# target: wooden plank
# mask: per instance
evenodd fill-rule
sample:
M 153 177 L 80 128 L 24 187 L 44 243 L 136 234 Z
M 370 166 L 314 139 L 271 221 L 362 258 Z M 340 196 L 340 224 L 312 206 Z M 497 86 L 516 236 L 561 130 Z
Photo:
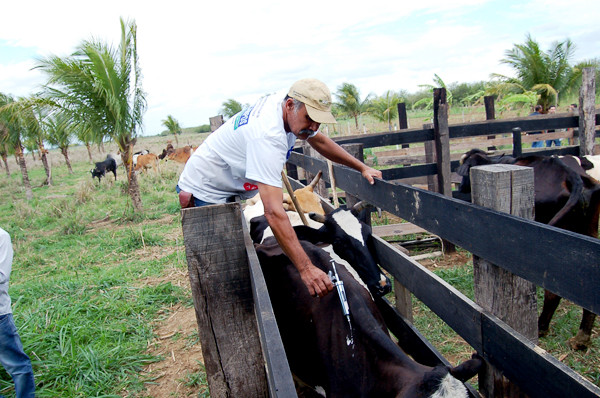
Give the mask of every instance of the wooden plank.
M 484 208 L 461 201 L 444 197 L 438 194 L 401 184 L 394 185 L 379 179 L 375 185 L 370 185 L 359 173 L 346 167 L 333 165 L 340 188 L 363 199 L 376 206 L 423 228 L 434 234 L 444 237 L 455 244 L 493 263 L 596 313 L 600 312 L 600 289 L 596 289 L 600 281 L 600 269 L 597 265 L 597 260 L 600 256 L 600 240 Z M 298 154 L 292 154 L 291 161 L 301 167 L 316 170 L 326 165 Z M 536 251 L 531 250 L 532 241 L 536 241 Z M 544 272 L 538 271 L 543 263 Z
M 380 237 L 395 236 L 401 236 L 410 234 L 423 233 L 427 233 L 427 231 L 420 227 L 416 225 L 409 223 L 400 223 L 396 224 L 385 225 L 375 226 L 372 227 L 372 234 Z
M 297 397 L 296 390 L 284 347 L 282 342 L 280 333 L 278 328 L 262 270 L 245 222 L 243 222 L 244 242 L 249 264 L 255 310 L 262 351 L 267 369 L 266 374 L 267 375 L 270 397 L 279 397 L 283 398 L 292 397 Z
M 479 323 L 479 313 L 482 309 L 467 298 L 452 286 L 408 256 L 404 254 L 385 241 L 378 238 L 375 241 L 375 248 L 381 267 L 392 274 L 396 278 L 420 300 L 442 319 L 466 341 L 478 351 L 483 348 L 481 340 L 481 329 Z
M 192 292 L 210 393 L 212 398 L 237 396 L 268 397 L 268 388 L 259 336 L 254 311 L 253 296 L 250 279 L 239 203 L 230 203 L 192 208 L 182 210 L 182 226 Z
M 556 359 L 544 350 L 524 337 L 497 318 L 490 314 L 484 313 L 481 321 L 482 331 L 485 337 L 483 341 L 484 346 L 482 352 L 485 359 L 496 366 L 503 369 L 504 375 L 520 386 L 523 391 L 531 398 L 563 397 L 592 398 L 600 398 L 600 389 L 583 377 Z

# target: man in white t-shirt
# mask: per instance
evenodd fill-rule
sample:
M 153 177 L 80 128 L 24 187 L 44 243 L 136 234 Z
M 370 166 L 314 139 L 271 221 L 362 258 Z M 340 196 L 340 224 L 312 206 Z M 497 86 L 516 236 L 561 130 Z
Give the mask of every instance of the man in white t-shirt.
M 192 194 L 195 206 L 227 202 L 230 197 L 237 195 L 248 198 L 260 193 L 268 223 L 283 250 L 297 268 L 311 295 L 323 296 L 334 288 L 326 274 L 312 264 L 299 242 L 283 207 L 281 172 L 297 139 L 306 140 L 311 146 L 328 159 L 359 171 L 372 184 L 382 176 L 381 171 L 369 167 L 349 154 L 332 140 L 318 131 L 320 123 L 337 123 L 331 112 L 331 94 L 326 85 L 315 79 L 302 79 L 293 84 L 288 93 L 273 94 L 261 98 L 253 106 L 246 108 L 230 119 L 206 139 L 188 160 L 178 182 L 177 190 Z

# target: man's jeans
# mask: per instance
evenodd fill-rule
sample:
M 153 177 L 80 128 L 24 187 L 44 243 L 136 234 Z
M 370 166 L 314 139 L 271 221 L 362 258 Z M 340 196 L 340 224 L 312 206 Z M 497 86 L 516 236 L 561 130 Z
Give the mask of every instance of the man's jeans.
M 212 203 L 206 202 L 194 197 L 194 203 L 195 207 L 199 207 L 214 204 Z M 179 193 L 181 190 L 177 184 L 176 186 L 176 191 L 179 195 Z
M 34 397 L 35 388 L 34 379 L 31 363 L 29 358 L 25 353 L 13 319 L 13 315 L 11 313 L 0 316 L 0 363 L 11 376 L 14 380 L 16 396 L 18 398 L 25 398 Z

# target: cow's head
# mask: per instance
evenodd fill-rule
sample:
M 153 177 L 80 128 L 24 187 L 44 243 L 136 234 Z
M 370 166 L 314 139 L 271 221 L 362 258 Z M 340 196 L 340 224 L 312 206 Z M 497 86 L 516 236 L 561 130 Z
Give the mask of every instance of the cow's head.
M 318 230 L 305 227 L 295 227 L 299 239 L 308 240 L 314 242 L 318 241 L 331 244 L 336 254 L 348 262 L 357 272 L 361 278 L 367 285 L 372 295 L 381 297 L 391 291 L 391 282 L 382 272 L 379 268 L 376 260 L 371 228 L 358 218 L 359 213 L 365 206 L 365 202 L 359 202 L 350 210 L 340 208 L 326 215 L 311 213 L 310 218 L 324 225 Z
M 90 172 L 93 178 L 97 177 L 99 180 L 100 182 L 101 177 L 105 174 L 96 168 L 90 170 Z

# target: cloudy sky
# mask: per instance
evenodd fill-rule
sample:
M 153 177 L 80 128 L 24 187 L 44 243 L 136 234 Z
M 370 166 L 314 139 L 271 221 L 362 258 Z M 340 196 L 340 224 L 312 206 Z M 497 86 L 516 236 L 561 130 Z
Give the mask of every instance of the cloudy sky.
M 209 123 L 209 117 L 217 115 L 224 101 L 231 99 L 244 103 L 252 102 L 262 95 L 287 88 L 297 79 L 311 77 L 322 79 L 333 92 L 344 82 L 355 84 L 363 97 L 370 93 L 381 95 L 388 90 L 417 91 L 419 84 L 431 84 L 435 73 L 447 83 L 488 80 L 491 73 L 511 74 L 499 61 L 515 43 L 523 43 L 528 33 L 547 50 L 553 42 L 570 38 L 577 46 L 573 62 L 600 57 L 600 2 L 596 0 L 559 1 L 553 0 L 490 1 L 482 0 L 427 0 L 406 2 L 384 0 L 341 1 L 313 0 L 296 1 L 266 0 L 244 1 L 180 1 L 156 2 L 136 0 L 106 0 L 102 2 L 22 0 L 3 4 L 0 28 L 0 92 L 17 96 L 26 96 L 36 92 L 45 81 L 45 76 L 32 68 L 39 57 L 70 55 L 82 41 L 93 38 L 117 45 L 120 35 L 119 17 L 134 21 L 138 24 L 138 51 L 143 74 L 143 88 L 147 92 L 148 110 L 144 117 L 144 135 L 155 135 L 163 130 L 162 121 L 170 114 L 185 128 Z

